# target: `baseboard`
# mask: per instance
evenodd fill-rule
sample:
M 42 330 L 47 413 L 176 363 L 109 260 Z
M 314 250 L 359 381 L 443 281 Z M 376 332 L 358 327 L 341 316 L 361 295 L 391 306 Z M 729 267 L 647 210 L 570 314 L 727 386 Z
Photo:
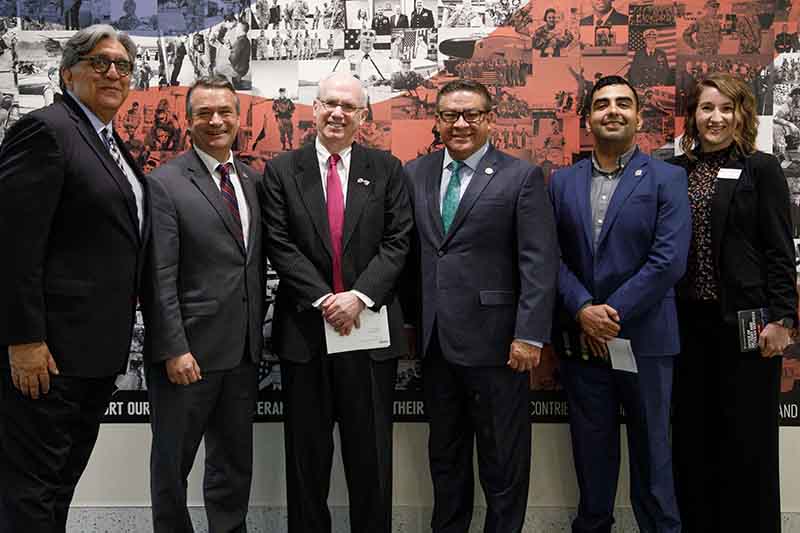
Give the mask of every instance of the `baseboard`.
M 151 508 L 143 507 L 81 507 L 71 509 L 67 529 L 68 533 L 148 533 L 152 531 Z M 527 512 L 524 533 L 569 533 L 570 523 L 575 512 L 575 508 L 531 507 Z M 430 531 L 431 507 L 396 506 L 393 510 L 393 533 L 425 533 Z M 286 533 L 286 507 L 251 507 L 248 517 L 248 533 Z M 615 533 L 639 533 L 630 508 L 618 508 L 616 514 Z M 350 533 L 348 508 L 341 506 L 331 508 L 334 533 Z M 800 513 L 782 513 L 783 533 L 800 532 Z M 195 527 L 195 533 L 209 533 L 203 508 L 195 507 L 190 509 Z M 486 508 L 476 508 L 470 533 L 481 533 Z

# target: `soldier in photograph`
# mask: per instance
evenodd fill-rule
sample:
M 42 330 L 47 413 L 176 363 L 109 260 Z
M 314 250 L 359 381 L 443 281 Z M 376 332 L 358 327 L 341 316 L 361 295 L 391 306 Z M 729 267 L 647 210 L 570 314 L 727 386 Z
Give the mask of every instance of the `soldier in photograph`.
M 722 32 L 720 22 L 718 18 L 717 10 L 719 7 L 717 0 L 707 0 L 705 4 L 705 14 L 692 23 L 683 33 L 683 38 L 686 44 L 695 51 L 698 55 L 707 56 L 712 56 L 717 54 L 722 40 Z
M 293 150 L 293 128 L 292 119 L 295 109 L 294 103 L 287 97 L 285 88 L 279 88 L 279 97 L 273 101 L 273 112 L 278 124 L 279 133 L 282 150 L 286 151 L 288 145 L 288 150 Z

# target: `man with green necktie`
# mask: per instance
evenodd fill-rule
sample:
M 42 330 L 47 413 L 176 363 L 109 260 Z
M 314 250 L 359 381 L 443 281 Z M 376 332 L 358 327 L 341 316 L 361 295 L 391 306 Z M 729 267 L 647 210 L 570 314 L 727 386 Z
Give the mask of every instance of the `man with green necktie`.
M 478 464 L 487 504 L 484 533 L 521 532 L 527 503 L 531 454 L 531 430 L 528 412 L 528 372 L 538 365 L 543 344 L 549 341 L 558 259 L 553 213 L 546 196 L 542 169 L 497 150 L 488 142 L 495 120 L 491 97 L 483 84 L 461 78 L 445 85 L 437 96 L 436 125 L 446 148 L 417 159 L 407 165 L 417 230 L 418 250 L 407 279 L 419 279 L 419 286 L 403 292 L 420 295 L 420 306 L 407 302 L 419 330 L 426 408 L 430 421 L 429 455 L 434 488 L 433 533 L 468 531 L 473 509 L 473 441 L 477 438 Z

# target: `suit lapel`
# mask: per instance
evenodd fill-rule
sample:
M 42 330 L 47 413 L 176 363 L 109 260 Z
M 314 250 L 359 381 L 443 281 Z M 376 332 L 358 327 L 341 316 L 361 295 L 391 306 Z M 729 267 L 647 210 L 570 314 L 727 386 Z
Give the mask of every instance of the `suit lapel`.
M 328 254 L 332 259 L 333 255 L 330 234 L 330 229 L 327 216 L 327 210 L 320 171 L 314 143 L 310 143 L 300 151 L 297 161 L 299 171 L 295 177 L 300 195 L 315 229 Z
M 80 107 L 69 95 L 65 93 L 63 100 L 72 113 L 73 119 L 81 136 L 98 157 L 123 196 L 131 225 L 129 228 L 130 234 L 136 243 L 140 243 L 140 236 L 136 203 L 131 186 L 126 177 L 111 155 L 109 151 L 91 124 L 88 118 Z M 115 138 L 121 151 L 124 150 L 115 132 Z
M 590 158 L 586 158 L 579 162 L 576 177 L 576 200 L 581 223 L 588 250 L 591 250 L 594 254 L 594 237 L 593 226 L 591 222 L 591 204 L 590 200 L 591 192 L 591 185 L 592 167 Z
M 238 158 L 234 157 L 234 163 L 239 180 L 247 203 L 249 214 L 249 222 L 247 254 L 249 258 L 253 249 L 252 244 L 256 242 L 256 236 L 260 219 L 260 214 L 258 206 L 257 194 L 254 181 L 249 174 L 249 170 Z
M 342 251 L 345 251 L 374 187 L 376 178 L 371 170 L 369 157 L 365 149 L 358 144 L 354 142 L 351 154 L 347 198 L 345 205 L 344 222 L 342 240 Z
M 500 169 L 496 167 L 496 152 L 490 145 L 489 149 L 480 162 L 471 179 L 469 184 L 460 201 L 452 223 L 446 236 L 444 242 L 449 241 L 458 229 L 477 200 L 482 192 L 492 179 L 499 173 Z M 487 173 L 488 168 L 492 170 Z
M 186 169 L 189 178 L 205 197 L 220 217 L 231 235 L 237 242 L 243 254 L 245 253 L 244 244 L 240 236 L 240 232 L 237 228 L 233 216 L 223 202 L 220 190 L 214 181 L 207 168 L 197 154 L 194 149 L 190 149 L 189 153 L 186 154 L 187 158 L 187 164 Z
M 440 242 L 444 237 L 444 234 L 440 203 L 442 166 L 444 158 L 444 150 L 440 150 L 435 156 L 431 158 L 426 168 L 422 168 L 426 192 L 425 196 L 431 223 L 435 234 Z
M 737 159 L 730 158 L 721 168 L 727 168 L 740 169 L 742 172 L 739 179 L 735 180 L 717 178 L 715 182 L 715 188 L 711 203 L 711 227 L 712 249 L 715 265 L 719 264 L 720 251 L 728 216 L 729 209 L 738 185 L 744 177 L 744 171 L 745 167 L 743 163 Z
M 603 224 L 597 244 L 598 249 L 600 247 L 627 199 L 635 188 L 648 172 L 647 158 L 640 152 L 638 152 L 625 167 L 619 182 L 612 196 Z

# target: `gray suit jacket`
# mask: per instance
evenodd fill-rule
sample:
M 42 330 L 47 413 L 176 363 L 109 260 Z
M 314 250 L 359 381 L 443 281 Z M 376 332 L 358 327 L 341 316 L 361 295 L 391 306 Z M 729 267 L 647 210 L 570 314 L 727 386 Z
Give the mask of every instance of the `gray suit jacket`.
M 510 344 L 514 338 L 549 343 L 559 261 L 553 213 L 546 193 L 541 169 L 490 147 L 471 180 L 461 200 L 448 233 L 444 235 L 440 209 L 440 185 L 444 151 L 438 151 L 410 162 L 405 168 L 409 176 L 418 240 L 417 248 L 421 311 L 417 321 L 421 331 L 421 354 L 427 353 L 435 327 L 443 355 L 448 361 L 467 366 L 497 366 L 507 364 Z
M 145 358 L 148 363 L 155 363 L 191 351 L 202 371 L 226 370 L 238 366 L 245 352 L 254 363 L 260 360 L 263 342 L 264 290 L 265 266 L 262 249 L 262 227 L 256 185 L 260 177 L 256 171 L 235 158 L 235 166 L 249 207 L 250 219 L 247 251 L 235 229 L 233 217 L 224 204 L 218 187 L 195 151 L 192 149 L 160 167 L 148 176 L 153 206 L 153 238 L 149 249 L 147 295 L 143 303 L 146 329 Z

